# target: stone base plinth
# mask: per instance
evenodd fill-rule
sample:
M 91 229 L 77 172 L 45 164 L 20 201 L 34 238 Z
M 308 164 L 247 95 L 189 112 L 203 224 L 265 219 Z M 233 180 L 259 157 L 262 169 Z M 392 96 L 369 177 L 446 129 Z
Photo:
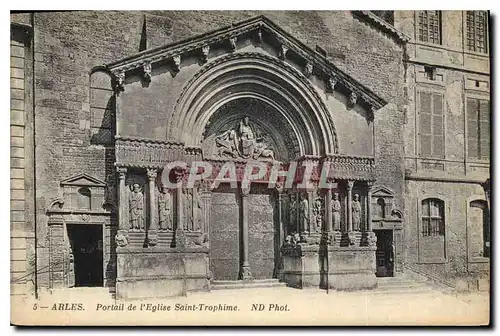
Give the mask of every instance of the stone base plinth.
M 190 291 L 209 291 L 209 281 L 208 248 L 178 248 L 117 248 L 117 266 L 116 299 L 136 299 L 169 297 L 185 295 Z
M 343 290 L 357 290 L 370 289 L 377 286 L 377 282 L 375 274 L 376 269 L 375 258 L 375 247 L 339 247 L 299 244 L 282 248 L 283 260 L 283 280 L 291 287 L 299 288 L 312 287 L 317 287 L 326 288 L 327 283 L 330 289 Z

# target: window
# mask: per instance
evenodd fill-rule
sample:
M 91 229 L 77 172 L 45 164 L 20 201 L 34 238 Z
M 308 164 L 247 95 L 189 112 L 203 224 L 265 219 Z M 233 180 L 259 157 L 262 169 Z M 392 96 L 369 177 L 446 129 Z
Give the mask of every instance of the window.
M 487 53 L 487 16 L 485 11 L 467 11 L 466 17 L 467 17 L 466 27 L 467 31 L 467 50 L 483 53 Z
M 79 209 L 83 209 L 90 210 L 91 208 L 91 192 L 88 188 L 84 187 L 83 187 L 79 189 L 78 190 L 78 201 L 77 205 Z
M 444 216 L 444 202 L 438 199 L 426 199 L 422 201 L 422 236 L 444 236 L 445 229 Z
M 441 22 L 440 11 L 418 11 L 418 37 L 419 41 L 432 43 L 437 44 L 441 44 Z
M 443 103 L 444 97 L 441 93 L 420 92 L 420 127 L 419 131 L 420 141 L 420 155 L 427 157 L 435 157 L 444 158 L 444 122 Z
M 480 225 L 479 227 L 473 226 L 476 228 L 480 228 L 482 231 L 482 237 L 481 255 L 484 257 L 490 257 L 490 226 L 489 211 L 488 206 L 486 201 L 482 200 L 478 200 L 470 202 L 470 207 L 474 210 L 479 211 L 479 218 L 475 218 L 475 216 L 472 216 L 473 220 L 477 220 Z
M 467 98 L 467 108 L 468 140 L 467 138 L 468 146 L 468 157 L 478 159 L 489 159 L 490 135 L 490 109 L 488 100 L 472 98 Z
M 386 204 L 384 199 L 382 198 L 378 198 L 377 201 L 376 216 L 379 218 L 385 218 L 386 214 L 385 213 L 385 206 Z

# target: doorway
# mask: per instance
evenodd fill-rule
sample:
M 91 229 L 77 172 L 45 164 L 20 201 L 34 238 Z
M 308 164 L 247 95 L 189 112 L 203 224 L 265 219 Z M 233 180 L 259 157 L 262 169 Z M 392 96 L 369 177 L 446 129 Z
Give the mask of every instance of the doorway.
M 393 240 L 393 230 L 374 230 L 376 234 L 377 238 L 376 263 L 376 277 L 394 277 L 394 260 L 395 254 Z
M 94 287 L 103 286 L 103 240 L 102 225 L 68 224 L 67 227 L 72 257 L 70 257 L 70 272 L 74 274 L 68 275 L 74 278 L 74 287 Z

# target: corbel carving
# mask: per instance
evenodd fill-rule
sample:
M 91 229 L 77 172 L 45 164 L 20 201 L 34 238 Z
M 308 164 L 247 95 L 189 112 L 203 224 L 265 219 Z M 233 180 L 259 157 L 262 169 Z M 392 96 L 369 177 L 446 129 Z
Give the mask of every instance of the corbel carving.
M 151 63 L 148 62 L 143 65 L 143 75 L 144 79 L 146 82 L 150 82 L 151 80 L 151 72 L 152 68 Z
M 372 105 L 370 105 L 368 111 L 368 121 L 372 122 L 374 119 L 375 110 L 376 110 L 374 106 Z
M 337 77 L 333 75 L 328 78 L 327 86 L 329 91 L 332 92 L 335 90 L 335 86 L 337 85 L 338 81 Z
M 358 96 L 353 90 L 350 94 L 349 99 L 349 107 L 354 107 L 357 102 L 358 98 Z
M 210 46 L 208 45 L 206 45 L 201 48 L 202 58 L 202 62 L 205 63 L 208 61 L 208 57 L 210 49 Z
M 124 71 L 120 71 L 115 73 L 114 72 L 115 82 L 115 90 L 119 92 L 124 90 L 125 77 L 125 73 Z
M 281 44 L 279 55 L 279 57 L 281 60 L 285 60 L 286 59 L 286 55 L 289 50 L 288 46 L 284 45 L 286 44 Z
M 128 245 L 128 239 L 126 235 L 121 233 L 118 233 L 115 237 L 115 241 L 117 246 L 122 247 Z
M 230 38 L 229 39 L 230 49 L 231 51 L 235 51 L 236 49 L 237 37 L 235 36 Z
M 308 77 L 310 77 L 312 75 L 313 69 L 313 64 L 311 62 L 307 62 L 307 64 L 305 66 L 304 70 L 304 74 Z
M 148 168 L 147 171 L 147 175 L 149 180 L 153 180 L 156 179 L 157 175 L 157 169 L 155 168 Z
M 179 55 L 174 55 L 172 58 L 174 72 L 175 71 L 177 72 L 180 71 L 181 57 L 180 55 Z
M 262 28 L 260 25 L 257 31 L 257 35 L 258 43 L 261 44 L 263 43 L 263 39 Z

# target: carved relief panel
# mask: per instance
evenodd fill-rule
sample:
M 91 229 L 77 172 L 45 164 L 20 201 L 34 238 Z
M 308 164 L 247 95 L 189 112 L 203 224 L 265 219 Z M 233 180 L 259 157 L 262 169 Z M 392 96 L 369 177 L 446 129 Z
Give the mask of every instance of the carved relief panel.
M 132 171 L 127 175 L 126 182 L 127 189 L 126 187 L 128 210 L 129 229 L 133 231 L 142 231 L 146 229 L 149 214 L 147 204 L 148 186 L 145 175 L 139 171 Z

